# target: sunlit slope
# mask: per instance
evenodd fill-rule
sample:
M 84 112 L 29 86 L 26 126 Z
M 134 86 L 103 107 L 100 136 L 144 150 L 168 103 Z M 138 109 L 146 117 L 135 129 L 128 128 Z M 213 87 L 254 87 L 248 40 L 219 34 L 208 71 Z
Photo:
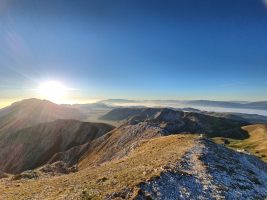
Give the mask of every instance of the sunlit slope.
M 249 138 L 242 140 L 227 139 L 226 144 L 228 146 L 237 149 L 241 150 L 245 150 L 257 156 L 263 160 L 267 162 L 267 125 L 261 124 L 257 124 L 255 125 L 251 125 L 242 127 L 242 129 L 248 132 L 249 136 Z M 220 138 L 215 138 L 215 141 L 219 143 L 224 143 L 226 139 Z

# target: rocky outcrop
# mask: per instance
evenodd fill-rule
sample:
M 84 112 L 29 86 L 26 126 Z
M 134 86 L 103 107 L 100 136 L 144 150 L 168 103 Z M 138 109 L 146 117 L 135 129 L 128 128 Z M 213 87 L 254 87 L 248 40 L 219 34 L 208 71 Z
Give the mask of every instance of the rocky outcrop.
M 82 168 L 89 166 L 97 165 L 114 159 L 118 159 L 128 155 L 131 151 L 138 147 L 140 142 L 145 139 L 149 139 L 165 135 L 165 131 L 157 126 L 150 125 L 145 122 L 133 125 L 126 124 L 93 141 L 90 146 L 87 152 L 81 158 L 79 166 Z
M 68 163 L 68 165 L 72 165 L 76 164 L 85 152 L 90 148 L 91 142 L 92 141 L 89 141 L 84 144 L 75 146 L 65 151 L 56 153 L 49 159 L 47 163 L 53 163 L 57 161 L 62 161 L 66 163 Z
M 72 173 L 77 172 L 78 170 L 76 166 L 72 166 L 70 167 L 65 163 L 61 161 L 57 161 L 57 162 L 51 164 L 47 164 L 37 169 L 33 170 L 28 170 L 13 176 L 12 176 L 11 180 L 31 179 L 36 179 L 42 177 L 58 176 L 60 175 Z
M 208 140 L 204 139 L 182 158 L 181 162 L 177 163 L 163 171 L 159 177 L 155 177 L 149 181 L 141 183 L 139 193 L 136 199 L 140 200 L 145 199 L 167 199 L 171 200 L 178 199 L 184 200 L 191 199 L 219 199 L 260 199 L 264 200 L 267 196 L 267 164 L 252 156 L 244 154 L 228 149 L 223 146 L 215 144 Z

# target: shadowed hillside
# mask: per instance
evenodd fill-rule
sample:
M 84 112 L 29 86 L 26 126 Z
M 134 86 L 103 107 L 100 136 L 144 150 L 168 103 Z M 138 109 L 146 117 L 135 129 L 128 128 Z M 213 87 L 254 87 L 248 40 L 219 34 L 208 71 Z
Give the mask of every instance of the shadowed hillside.
M 24 171 L 24 170 L 33 169 L 46 163 L 51 159 L 54 161 L 63 159 L 67 163 L 74 164 L 84 152 L 83 144 L 87 143 L 87 145 L 93 140 L 103 135 L 113 129 L 113 127 L 109 125 L 100 123 L 96 123 L 82 122 L 74 120 L 55 120 L 57 121 L 40 124 L 30 128 L 26 128 L 13 133 L 11 133 L 1 137 L 0 144 L 0 170 L 11 173 L 16 173 Z M 72 156 L 67 157 L 67 152 L 64 158 L 63 153 L 76 146 L 76 150 L 72 152 Z M 61 152 L 61 156 L 57 154 Z
M 116 108 L 114 109 L 113 109 L 109 112 L 100 118 L 100 119 L 114 121 L 119 121 L 126 120 L 131 117 L 133 116 L 141 113 L 143 109 L 137 108 Z
M 248 122 L 239 120 L 229 119 L 223 117 L 219 117 L 207 115 L 201 113 L 191 112 L 187 112 L 165 108 L 116 108 L 104 115 L 101 119 L 110 120 L 114 120 L 129 121 L 126 123 L 133 124 L 137 124 L 142 122 L 146 122 L 152 125 L 157 125 L 161 128 L 165 130 L 165 134 L 185 132 L 203 133 L 210 137 L 219 136 L 226 136 L 232 138 L 245 138 L 249 135 L 243 130 L 239 127 L 250 124 Z
M 231 112 L 212 112 L 204 111 L 197 109 L 191 108 L 184 107 L 186 108 L 179 108 L 169 107 L 172 109 L 178 111 L 189 112 L 196 113 L 218 117 L 229 119 L 242 122 L 253 123 L 267 123 L 267 116 L 265 116 L 254 114 L 237 113 Z M 121 124 L 122 123 L 131 117 L 132 117 L 141 113 L 148 108 L 144 107 L 121 107 L 119 108 L 115 108 L 106 113 L 105 113 L 98 119 L 108 121 L 112 123 L 116 122 Z

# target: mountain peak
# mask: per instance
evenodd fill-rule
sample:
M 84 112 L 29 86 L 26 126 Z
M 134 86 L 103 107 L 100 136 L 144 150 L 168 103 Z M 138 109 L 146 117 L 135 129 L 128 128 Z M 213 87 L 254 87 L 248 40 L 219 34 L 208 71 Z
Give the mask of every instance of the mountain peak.
M 56 104 L 48 100 L 44 99 L 32 98 L 27 98 L 29 99 L 25 99 L 12 103 L 11 106 L 14 105 L 29 104 L 29 103 L 31 104 L 35 103 L 33 104 Z
M 13 131 L 23 128 L 29 127 L 41 123 L 46 122 L 53 121 L 57 119 L 74 119 L 81 120 L 86 117 L 78 110 L 74 108 L 65 107 L 65 106 L 58 105 L 47 100 L 42 100 L 33 98 L 31 99 L 27 99 L 20 101 L 16 102 L 9 106 L 0 110 L 0 133 L 4 132 Z

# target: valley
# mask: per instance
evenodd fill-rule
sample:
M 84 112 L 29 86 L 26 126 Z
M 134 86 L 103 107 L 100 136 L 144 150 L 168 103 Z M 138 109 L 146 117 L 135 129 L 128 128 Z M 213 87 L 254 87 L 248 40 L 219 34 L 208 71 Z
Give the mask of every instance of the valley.
M 53 115 L 48 114 L 47 102 L 32 99 L 22 101 L 24 106 L 10 107 L 0 110 L 1 120 L 8 118 L 18 120 L 22 116 L 24 121 L 32 121 L 31 113 L 25 105 L 32 104 L 34 100 L 38 106 L 47 112 L 36 112 L 35 117 L 40 123 L 34 121 L 33 125 L 27 127 L 12 123 L 12 129 L 7 129 L 5 125 L 0 131 L 0 200 L 52 199 L 169 199 L 246 199 L 251 198 L 264 200 L 267 196 L 267 184 L 266 144 L 266 124 L 252 124 L 253 120 L 260 119 L 260 116 L 217 113 L 206 112 L 190 108 L 181 109 L 173 108 L 123 107 L 113 107 L 102 104 L 84 105 L 56 105 L 49 101 L 49 105 L 64 111 L 70 109 L 74 111 L 73 119 L 69 119 L 69 115 Z M 76 119 L 82 116 L 86 119 L 97 113 L 94 122 L 83 122 Z M 11 115 L 10 113 L 22 113 L 22 115 Z

